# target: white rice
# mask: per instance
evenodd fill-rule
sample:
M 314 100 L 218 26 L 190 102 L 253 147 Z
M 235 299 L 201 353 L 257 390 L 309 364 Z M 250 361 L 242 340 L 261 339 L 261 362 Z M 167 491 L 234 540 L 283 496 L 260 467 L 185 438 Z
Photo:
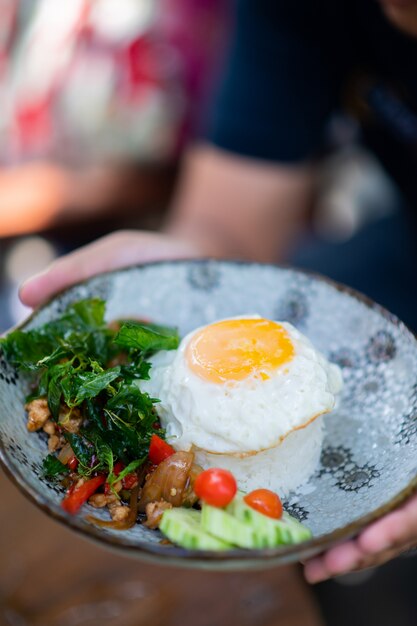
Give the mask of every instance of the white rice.
M 201 450 L 196 450 L 196 462 L 205 469 L 212 467 L 219 467 L 230 470 L 236 478 L 239 489 L 246 492 L 260 488 L 268 488 L 278 493 L 280 497 L 286 497 L 289 493 L 308 481 L 318 466 L 324 434 L 323 417 L 319 417 L 306 427 L 292 432 L 277 446 L 244 458 L 240 458 L 227 454 L 215 454 Z

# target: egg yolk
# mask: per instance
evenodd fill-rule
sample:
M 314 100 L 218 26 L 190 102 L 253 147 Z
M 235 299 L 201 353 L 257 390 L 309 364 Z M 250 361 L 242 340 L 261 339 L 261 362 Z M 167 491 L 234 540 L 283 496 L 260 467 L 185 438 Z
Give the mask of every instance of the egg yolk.
M 210 325 L 202 329 L 194 335 L 187 347 L 186 352 L 187 363 L 192 371 L 201 378 L 213 383 L 220 384 L 229 381 L 240 381 L 252 375 L 257 375 L 263 379 L 269 378 L 268 372 L 276 369 L 292 359 L 294 355 L 294 348 L 287 332 L 281 324 L 265 319 L 238 319 L 221 321 Z

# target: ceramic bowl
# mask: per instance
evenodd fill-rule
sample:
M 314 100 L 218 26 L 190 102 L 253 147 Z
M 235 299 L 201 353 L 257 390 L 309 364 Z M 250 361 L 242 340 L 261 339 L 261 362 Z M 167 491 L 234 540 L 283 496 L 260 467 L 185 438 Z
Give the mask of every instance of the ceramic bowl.
M 163 324 L 177 325 L 182 335 L 196 327 L 225 317 L 254 313 L 273 319 L 289 321 L 302 331 L 327 358 L 341 366 L 345 388 L 334 412 L 325 417 L 326 433 L 319 467 L 309 482 L 290 495 L 285 502 L 285 509 L 312 529 L 313 539 L 301 544 L 265 550 L 233 550 L 226 552 L 193 551 L 162 544 L 159 533 L 138 525 L 128 531 L 118 531 L 92 526 L 83 518 L 90 508 L 87 504 L 78 516 L 68 516 L 60 506 L 63 490 L 43 477 L 41 465 L 48 448 L 44 436 L 27 432 L 24 402 L 28 389 L 24 379 L 0 357 L 0 457 L 4 470 L 26 496 L 47 514 L 85 536 L 130 555 L 167 564 L 222 570 L 270 567 L 307 558 L 324 550 L 340 540 L 354 536 L 366 525 L 391 510 L 412 493 L 417 486 L 417 342 L 415 336 L 395 317 L 360 294 L 320 277 L 292 269 L 268 265 L 208 260 L 152 263 L 102 275 L 68 289 L 32 315 L 20 328 L 30 329 L 55 318 L 72 302 L 82 298 L 97 296 L 107 300 L 107 318 L 144 317 Z

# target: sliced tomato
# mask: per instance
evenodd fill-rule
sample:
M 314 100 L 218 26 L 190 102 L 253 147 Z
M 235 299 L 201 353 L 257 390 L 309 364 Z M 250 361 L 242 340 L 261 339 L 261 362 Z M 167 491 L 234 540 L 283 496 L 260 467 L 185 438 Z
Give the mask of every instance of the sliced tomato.
M 88 480 L 78 487 L 69 490 L 61 504 L 62 508 L 70 514 L 76 514 L 80 508 L 88 499 L 92 495 L 96 492 L 99 487 L 105 483 L 106 477 L 103 475 L 99 475 Z
M 282 517 L 283 507 L 279 496 L 273 491 L 266 489 L 257 489 L 244 496 L 245 503 L 255 510 L 271 518 L 278 519 Z
M 198 498 L 209 505 L 217 507 L 225 507 L 232 501 L 237 491 L 237 484 L 233 475 L 230 471 L 218 468 L 210 468 L 200 473 L 196 478 L 194 484 L 194 491 Z
M 170 456 L 175 453 L 174 448 L 156 434 L 153 434 L 151 438 L 149 450 L 149 459 L 153 465 L 159 465 L 162 461 Z

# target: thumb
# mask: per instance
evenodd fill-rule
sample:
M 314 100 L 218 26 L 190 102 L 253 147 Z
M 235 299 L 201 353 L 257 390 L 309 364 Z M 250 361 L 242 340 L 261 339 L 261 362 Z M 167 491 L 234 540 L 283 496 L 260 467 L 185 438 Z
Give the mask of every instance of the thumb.
M 137 231 L 120 231 L 99 239 L 95 242 L 58 259 L 45 270 L 24 282 L 19 291 L 20 299 L 24 304 L 33 308 L 38 306 L 45 302 L 58 292 L 76 283 L 87 279 L 100 273 L 126 267 L 137 263 L 176 258 L 191 258 L 201 256 L 201 252 L 192 244 L 158 233 L 148 233 Z

